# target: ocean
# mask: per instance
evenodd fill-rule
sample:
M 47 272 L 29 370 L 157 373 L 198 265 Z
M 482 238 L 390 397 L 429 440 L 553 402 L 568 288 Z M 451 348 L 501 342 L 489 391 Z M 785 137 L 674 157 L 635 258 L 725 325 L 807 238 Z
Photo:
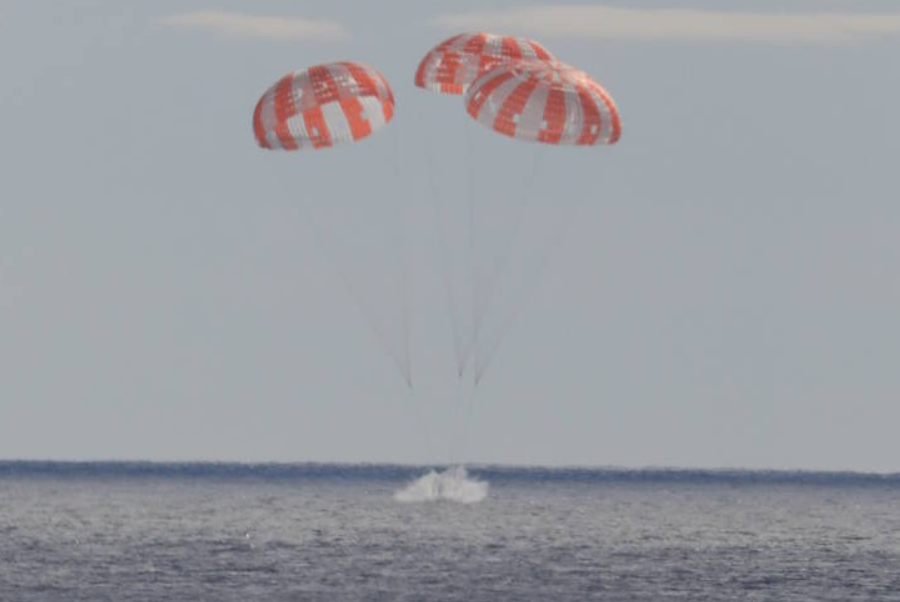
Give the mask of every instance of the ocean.
M 0 462 L 0 601 L 360 601 L 669 601 L 900 601 L 900 477 L 846 473 L 522 468 L 477 466 L 461 469 L 405 466 Z

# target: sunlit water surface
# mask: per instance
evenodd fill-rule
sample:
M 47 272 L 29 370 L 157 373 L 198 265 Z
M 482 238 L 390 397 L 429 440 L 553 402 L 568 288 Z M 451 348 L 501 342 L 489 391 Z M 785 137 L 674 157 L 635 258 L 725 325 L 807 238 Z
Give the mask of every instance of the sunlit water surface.
M 843 474 L 470 468 L 469 474 L 421 467 L 298 465 L 282 466 L 7 463 L 0 463 L 0 601 L 257 600 L 410 600 L 521 601 L 814 600 L 855 601 L 900 600 L 900 478 Z

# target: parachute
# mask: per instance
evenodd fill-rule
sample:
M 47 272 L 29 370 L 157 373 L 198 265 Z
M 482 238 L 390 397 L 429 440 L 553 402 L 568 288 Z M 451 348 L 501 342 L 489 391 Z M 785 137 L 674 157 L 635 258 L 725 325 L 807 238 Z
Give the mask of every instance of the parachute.
M 466 137 L 463 147 L 453 139 L 456 134 L 445 135 L 430 153 L 441 155 L 433 164 L 435 210 L 443 244 L 443 264 L 456 349 L 458 373 L 462 374 L 471 356 L 475 357 L 475 379 L 479 381 L 513 315 L 518 311 L 521 301 L 495 299 L 510 264 L 523 215 L 531 202 L 532 186 L 546 160 L 539 148 L 531 152 L 505 147 L 483 140 L 474 145 L 465 123 L 459 128 Z M 618 139 L 621 129 L 617 110 L 609 94 L 587 74 L 564 63 L 538 42 L 525 38 L 480 32 L 455 35 L 434 47 L 420 61 L 414 80 L 417 87 L 447 95 L 462 95 L 467 114 L 493 131 L 518 140 L 558 145 L 612 144 Z M 463 173 L 468 183 L 462 191 L 458 180 Z M 524 288 L 524 283 L 516 283 L 513 288 Z
M 420 128 L 427 157 L 430 162 L 429 176 L 432 182 L 432 196 L 441 246 L 443 270 L 453 328 L 457 372 L 461 378 L 477 340 L 477 332 L 490 296 L 487 272 L 493 272 L 514 230 L 501 224 L 517 209 L 502 207 L 505 200 L 476 189 L 478 148 L 472 145 L 465 114 L 460 112 L 460 127 L 437 142 L 430 136 L 426 122 Z M 473 82 L 496 67 L 519 61 L 552 61 L 556 59 L 542 44 L 526 38 L 478 32 L 458 34 L 439 43 L 421 59 L 414 78 L 415 86 L 447 96 L 456 96 L 465 93 Z M 488 237 L 498 250 L 485 251 L 479 248 Z M 442 113 L 431 112 L 426 120 L 445 119 Z M 494 219 L 487 219 L 487 210 L 493 213 Z
M 479 76 L 468 87 L 463 98 L 466 111 L 472 119 L 493 132 L 517 141 L 541 143 L 537 147 L 612 145 L 621 137 L 621 122 L 616 105 L 604 88 L 587 74 L 554 58 L 546 60 L 514 60 L 499 64 Z M 511 263 L 508 252 L 495 267 L 482 294 L 482 314 L 490 310 L 499 316 L 492 325 L 486 325 L 484 316 L 479 317 L 475 332 L 475 384 L 479 381 L 537 279 L 551 248 L 558 240 L 566 226 L 568 217 L 559 215 L 566 204 L 566 195 L 559 195 L 536 221 L 539 225 L 530 232 L 539 242 L 529 241 L 519 252 L 519 265 L 510 267 L 519 271 L 506 279 L 511 282 L 504 298 L 497 299 L 501 271 Z M 529 172 L 529 180 L 524 190 L 509 193 L 529 200 L 533 189 L 538 186 L 536 173 Z M 566 180 L 555 173 L 549 179 Z M 522 220 L 519 215 L 515 224 L 518 229 Z M 527 239 L 528 235 L 522 234 L 518 238 Z
M 531 59 L 548 61 L 554 58 L 545 48 L 538 43 L 525 38 L 492 34 L 481 32 L 470 34 L 460 34 L 444 41 L 431 50 L 421 61 L 416 72 L 415 83 L 418 87 L 446 94 L 462 95 L 474 80 L 496 66 L 521 59 Z
M 521 140 L 553 144 L 581 145 L 614 144 L 620 138 L 621 126 L 617 108 L 607 92 L 585 73 L 561 62 L 519 61 L 497 67 L 478 78 L 467 91 L 464 98 L 467 112 L 475 120 L 498 133 Z
M 447 95 L 461 95 L 465 111 L 474 121 L 509 140 L 540 143 L 530 149 L 477 138 L 462 126 L 467 140 L 458 160 L 453 162 L 448 135 L 435 146 L 445 155 L 433 165 L 445 173 L 434 174 L 437 226 L 442 235 L 444 268 L 460 381 L 470 362 L 473 377 L 464 428 L 466 432 L 477 388 L 492 359 L 536 283 L 548 257 L 567 226 L 574 199 L 559 192 L 552 182 L 574 181 L 562 175 L 571 169 L 567 155 L 555 151 L 545 158 L 543 149 L 554 146 L 588 146 L 616 144 L 621 135 L 621 122 L 616 105 L 606 90 L 586 73 L 559 60 L 540 43 L 525 38 L 481 33 L 452 36 L 428 52 L 419 64 L 414 80 L 417 87 Z M 540 176 L 545 164 L 556 162 L 549 177 Z M 469 182 L 464 192 L 456 181 L 464 173 Z
M 393 117 L 394 99 L 390 86 L 381 74 L 373 68 L 363 64 L 350 62 L 338 62 L 313 67 L 287 74 L 265 92 L 256 105 L 253 117 L 253 131 L 258 144 L 263 148 L 291 150 L 307 147 L 318 149 L 360 140 L 385 126 Z
M 371 150 L 353 153 L 355 144 L 383 128 L 393 119 L 395 101 L 390 85 L 380 72 L 367 64 L 345 61 L 318 65 L 286 74 L 261 96 L 253 112 L 252 127 L 257 144 L 263 149 L 293 151 L 301 149 L 316 150 L 340 146 L 348 147 L 326 160 L 318 161 L 313 169 L 304 173 L 304 179 L 318 181 L 319 198 L 305 198 L 305 216 L 323 252 L 339 273 L 344 284 L 381 344 L 392 358 L 407 385 L 411 387 L 411 370 L 407 336 L 405 277 L 402 264 L 380 252 L 397 234 L 390 229 L 398 226 L 391 205 L 392 193 L 381 204 L 360 203 L 344 194 L 338 184 L 349 172 L 371 182 L 372 187 L 390 191 L 393 184 L 371 159 Z M 292 170 L 279 170 L 277 176 L 291 178 L 286 189 L 297 190 Z

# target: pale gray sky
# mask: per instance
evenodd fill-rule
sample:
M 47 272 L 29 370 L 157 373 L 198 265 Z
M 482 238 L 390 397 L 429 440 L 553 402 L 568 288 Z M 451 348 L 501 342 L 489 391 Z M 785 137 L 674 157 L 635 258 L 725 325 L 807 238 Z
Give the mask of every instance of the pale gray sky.
M 900 209 L 897 170 L 900 153 L 900 11 L 892 1 L 646 2 L 561 7 L 477 2 L 56 2 L 6 0 L 0 11 L 0 458 L 416 462 L 455 457 L 488 462 L 554 464 L 900 470 Z M 453 349 L 427 183 L 429 144 L 457 143 L 464 128 L 475 158 L 506 148 L 463 117 L 461 105 L 414 88 L 416 63 L 431 46 L 458 30 L 477 28 L 534 36 L 561 58 L 601 79 L 621 108 L 623 139 L 616 147 L 546 155 L 533 183 L 541 199 L 579 199 L 580 211 L 479 386 L 468 441 L 461 453 L 455 441 Z M 283 157 L 255 148 L 249 121 L 258 96 L 287 71 L 346 58 L 367 62 L 383 71 L 398 98 L 395 121 L 357 149 Z M 308 227 L 302 207 L 324 200 L 404 206 L 410 276 L 411 353 L 415 384 L 411 395 Z M 524 188 L 532 150 L 514 149 L 474 180 L 479 189 Z M 371 237 L 382 224 L 360 219 L 335 235 Z M 368 269 L 367 296 L 375 300 L 398 289 L 379 287 Z

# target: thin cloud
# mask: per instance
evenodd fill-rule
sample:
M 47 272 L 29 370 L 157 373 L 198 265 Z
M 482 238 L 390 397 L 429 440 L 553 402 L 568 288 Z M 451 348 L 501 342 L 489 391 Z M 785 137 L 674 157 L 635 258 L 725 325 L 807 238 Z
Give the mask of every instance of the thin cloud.
M 348 31 L 341 23 L 326 19 L 319 20 L 288 17 L 257 16 L 237 13 L 210 11 L 204 11 L 173 15 L 158 19 L 160 24 L 171 27 L 204 29 L 223 36 L 262 38 L 281 40 L 340 40 L 349 37 Z
M 589 6 L 567 6 L 545 5 L 490 11 L 478 11 L 442 14 L 431 20 L 431 25 L 450 30 L 476 30 L 481 29 L 528 34 L 549 38 L 584 38 L 595 39 L 715 41 L 792 42 L 814 43 L 843 42 L 865 38 L 900 34 L 900 12 L 879 14 L 843 12 L 790 13 L 733 12 L 686 9 L 642 9 Z

